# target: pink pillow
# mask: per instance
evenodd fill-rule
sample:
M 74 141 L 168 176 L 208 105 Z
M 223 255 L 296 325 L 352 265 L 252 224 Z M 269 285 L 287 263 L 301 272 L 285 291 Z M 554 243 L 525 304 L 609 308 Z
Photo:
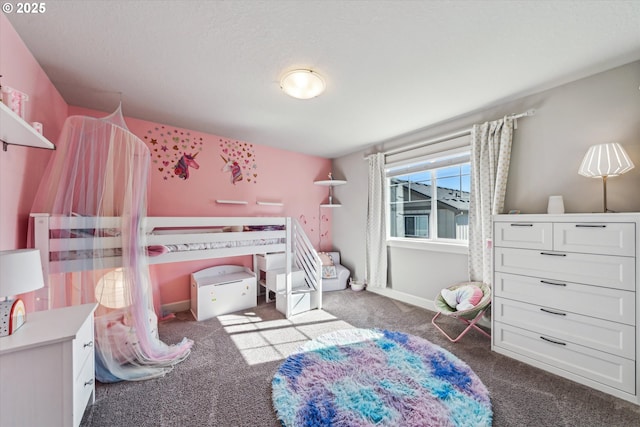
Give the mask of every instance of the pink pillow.
M 170 251 L 168 249 L 166 246 L 162 245 L 152 245 L 147 247 L 147 255 L 150 256 L 156 256 L 164 254 Z
M 321 260 L 322 266 L 333 266 L 334 264 L 332 256 L 328 253 L 324 252 L 319 252 L 318 254 Z
M 440 292 L 446 304 L 458 311 L 468 310 L 476 306 L 483 298 L 483 292 L 478 286 L 472 285 L 464 285 L 454 290 L 444 289 Z

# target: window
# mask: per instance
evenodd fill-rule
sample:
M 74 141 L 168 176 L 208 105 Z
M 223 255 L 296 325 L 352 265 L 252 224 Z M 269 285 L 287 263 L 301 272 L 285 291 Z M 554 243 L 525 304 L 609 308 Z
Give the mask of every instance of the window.
M 393 238 L 416 239 L 432 241 L 452 241 L 460 243 L 468 241 L 468 219 L 470 196 L 470 153 L 469 146 L 432 155 L 419 160 L 405 161 L 398 165 L 388 165 L 387 169 L 389 204 L 388 214 L 389 234 Z

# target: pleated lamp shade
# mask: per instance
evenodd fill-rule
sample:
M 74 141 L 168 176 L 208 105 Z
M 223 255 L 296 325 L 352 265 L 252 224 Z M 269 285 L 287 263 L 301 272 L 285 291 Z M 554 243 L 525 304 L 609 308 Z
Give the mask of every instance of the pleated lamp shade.
M 634 168 L 634 165 L 626 152 L 619 143 L 608 143 L 591 146 L 587 152 L 578 170 L 579 174 L 587 177 L 602 178 L 603 184 L 603 212 L 608 212 L 607 203 L 607 178 L 623 174 Z
M 591 146 L 587 152 L 579 168 L 579 174 L 588 177 L 592 177 L 596 178 L 600 177 L 621 175 L 634 168 L 634 165 L 626 152 L 619 143 L 607 143 Z

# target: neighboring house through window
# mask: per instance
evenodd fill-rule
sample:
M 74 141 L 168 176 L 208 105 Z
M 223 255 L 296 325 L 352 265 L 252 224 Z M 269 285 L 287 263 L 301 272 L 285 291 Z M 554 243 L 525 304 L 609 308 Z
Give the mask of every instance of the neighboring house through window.
M 448 142 L 404 154 L 395 162 L 387 160 L 386 172 L 388 189 L 388 227 L 390 240 L 410 239 L 415 241 L 466 244 L 468 240 L 468 219 L 470 196 L 470 155 L 469 136 Z

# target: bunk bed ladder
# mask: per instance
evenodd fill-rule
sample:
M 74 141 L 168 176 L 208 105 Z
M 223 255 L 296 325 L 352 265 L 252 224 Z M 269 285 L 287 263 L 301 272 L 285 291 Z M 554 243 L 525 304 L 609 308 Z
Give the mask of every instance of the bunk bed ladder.
M 322 295 L 321 262 L 320 258 L 298 221 L 294 218 L 288 218 L 287 229 L 291 230 L 290 239 L 287 239 L 286 261 L 286 265 L 290 266 L 293 265 L 303 273 L 303 282 L 299 283 L 294 283 L 291 268 L 287 267 L 286 292 L 286 317 L 313 309 L 322 309 Z

